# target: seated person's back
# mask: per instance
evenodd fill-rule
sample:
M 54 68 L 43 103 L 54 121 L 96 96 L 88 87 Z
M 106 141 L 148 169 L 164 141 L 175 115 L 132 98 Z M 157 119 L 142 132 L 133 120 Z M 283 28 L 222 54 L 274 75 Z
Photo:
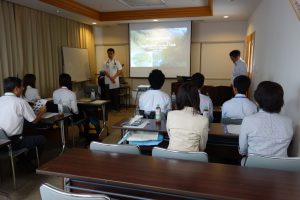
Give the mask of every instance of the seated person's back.
M 191 83 L 185 83 L 181 85 L 178 91 L 176 99 L 176 105 L 178 110 L 170 111 L 168 114 L 166 126 L 168 133 L 170 139 L 168 149 L 182 151 L 202 151 L 206 148 L 206 144 L 208 135 L 208 119 L 200 114 L 199 103 L 199 95 L 197 87 Z
M 59 79 L 59 83 L 61 88 L 58 89 L 53 92 L 53 98 L 54 104 L 59 104 L 60 102 L 65 106 L 67 106 L 74 114 L 78 114 L 77 100 L 76 95 L 72 90 L 71 92 L 72 86 L 72 84 L 70 75 L 64 73 L 60 75 Z
M 236 95 L 231 99 L 225 102 L 222 106 L 222 119 L 226 118 L 237 119 L 242 119 L 246 116 L 253 114 L 257 112 L 257 107 L 254 102 L 253 102 L 246 97 L 246 93 L 249 88 L 251 82 L 249 78 L 246 76 L 241 75 L 241 76 L 236 77 L 234 80 L 234 91 Z
M 283 105 L 283 91 L 282 87 L 278 84 L 273 82 L 268 81 L 264 81 L 259 84 L 256 90 L 254 95 L 256 100 L 259 105 L 260 109 L 258 113 L 245 117 L 242 123 L 241 128 L 241 132 L 239 138 L 240 154 L 243 155 L 254 154 L 266 156 L 287 157 L 287 149 L 291 141 L 293 134 L 292 121 L 287 117 L 279 114 L 280 110 Z
M 24 89 L 22 93 L 23 95 L 23 97 L 27 102 L 34 103 L 36 100 L 41 99 L 41 98 L 38 91 L 35 87 L 36 77 L 34 74 L 25 74 L 23 80 L 23 87 Z
M 200 99 L 200 106 L 199 104 L 201 114 L 203 114 L 205 110 L 207 110 L 209 114 L 209 119 L 211 123 L 213 120 L 213 104 L 211 98 L 208 96 L 201 94 L 201 89 L 203 86 L 205 78 L 201 73 L 196 73 L 192 76 L 192 80 L 197 87 L 198 87 Z
M 171 111 L 171 99 L 169 95 L 164 92 L 160 90 L 164 83 L 165 79 L 165 77 L 163 73 L 159 70 L 155 69 L 150 73 L 148 78 L 151 88 L 140 96 L 139 101 L 139 110 L 143 110 L 147 113 L 152 112 L 150 111 L 155 111 L 156 107 L 159 105 L 162 113 L 167 113 L 170 109 Z

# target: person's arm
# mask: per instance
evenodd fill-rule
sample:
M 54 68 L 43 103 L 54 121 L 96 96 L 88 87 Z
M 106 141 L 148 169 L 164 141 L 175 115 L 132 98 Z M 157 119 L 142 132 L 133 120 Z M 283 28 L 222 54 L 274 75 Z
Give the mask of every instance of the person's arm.
M 34 121 L 31 122 L 34 124 L 35 124 L 41 120 L 42 118 L 42 116 L 47 110 L 45 106 L 43 107 L 41 107 L 36 115 L 36 117 Z
M 199 151 L 204 151 L 206 147 L 208 136 L 208 127 L 209 123 L 207 118 L 204 120 L 206 120 L 202 129 L 201 131 L 200 129 L 200 133 L 202 133 L 200 137 L 200 142 Z
M 77 103 L 77 99 L 75 93 L 73 93 L 71 99 L 71 109 L 74 114 L 78 114 L 79 113 Z
M 247 131 L 248 133 L 247 128 L 248 127 L 247 118 L 245 121 L 245 117 L 244 119 L 241 126 L 241 130 L 239 136 L 239 151 L 240 155 L 247 155 L 248 151 L 248 140 Z

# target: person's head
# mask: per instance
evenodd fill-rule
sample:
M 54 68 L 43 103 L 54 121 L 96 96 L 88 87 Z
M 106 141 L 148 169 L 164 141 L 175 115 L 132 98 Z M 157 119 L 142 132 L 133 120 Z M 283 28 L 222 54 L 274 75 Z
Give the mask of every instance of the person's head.
M 11 92 L 15 94 L 15 95 L 19 97 L 20 95 L 21 97 L 22 91 L 22 80 L 16 77 L 7 77 L 9 78 L 5 78 L 3 82 L 4 90 L 5 94 L 7 92 Z
M 193 74 L 191 78 L 194 83 L 199 89 L 202 88 L 202 87 L 204 83 L 205 77 L 200 73 L 197 73 Z
M 183 107 L 192 107 L 195 114 L 198 113 L 200 113 L 199 107 L 200 103 L 200 99 L 198 91 L 198 87 L 192 82 L 186 82 L 179 87 L 176 98 L 176 103 L 177 109 L 181 110 L 185 108 Z
M 233 84 L 234 89 L 236 93 L 242 94 L 246 94 L 246 93 L 248 90 L 250 86 L 251 82 L 248 76 L 241 75 L 239 76 L 238 76 L 234 79 Z
M 107 48 L 107 54 L 109 58 L 109 59 L 113 59 L 114 58 L 115 50 L 113 48 L 109 48 L 108 50 Z
M 235 63 L 238 59 L 239 61 L 240 55 L 241 54 L 239 50 L 234 50 L 230 52 L 229 55 L 233 63 Z
M 259 84 L 254 93 L 254 97 L 260 108 L 267 112 L 272 113 L 278 113 L 282 110 L 281 109 L 284 104 L 284 98 L 283 100 L 284 92 L 282 87 L 280 84 L 270 81 L 264 81 L 260 83 Z
M 163 85 L 165 80 L 165 76 L 162 72 L 161 70 L 155 69 L 153 70 L 152 70 L 148 77 L 148 80 L 152 89 L 156 90 L 161 89 L 161 88 Z
M 60 87 L 64 87 L 62 86 L 69 88 L 67 89 L 72 90 L 72 85 L 71 76 L 69 74 L 63 73 L 61 75 L 60 73 L 59 79 L 59 83 Z
M 24 89 L 23 91 L 23 95 L 25 95 L 27 88 L 27 86 L 32 86 L 30 87 L 35 88 L 36 76 L 33 74 L 26 74 L 25 76 L 24 74 L 23 81 L 23 85 Z

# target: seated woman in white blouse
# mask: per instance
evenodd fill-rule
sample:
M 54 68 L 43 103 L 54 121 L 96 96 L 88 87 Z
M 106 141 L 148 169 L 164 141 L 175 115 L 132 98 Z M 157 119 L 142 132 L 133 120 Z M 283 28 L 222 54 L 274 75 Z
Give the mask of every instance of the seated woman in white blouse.
M 269 81 L 263 81 L 258 85 L 254 95 L 255 100 L 258 104 L 260 109 L 258 113 L 248 116 L 244 117 L 241 127 L 241 131 L 239 137 L 239 151 L 241 155 L 246 155 L 253 154 L 265 156 L 283 157 L 287 157 L 287 150 L 290 143 L 292 139 L 293 135 L 292 121 L 287 117 L 279 114 L 284 103 L 283 97 L 284 95 L 283 88 L 277 83 Z
M 208 125 L 209 123 L 207 118 L 200 115 L 199 105 L 200 101 L 198 90 L 197 86 L 192 84 L 193 83 L 189 83 L 182 84 L 179 89 L 177 94 L 176 99 L 177 110 L 171 111 L 168 113 L 166 126 L 168 133 L 170 139 L 168 149 L 180 151 L 202 151 L 206 148 L 206 144 L 208 135 Z
M 33 103 L 39 99 L 41 99 L 38 89 L 35 88 L 36 76 L 33 74 L 25 74 L 23 78 L 23 87 L 24 89 L 22 94 L 24 99 L 28 102 L 31 103 Z

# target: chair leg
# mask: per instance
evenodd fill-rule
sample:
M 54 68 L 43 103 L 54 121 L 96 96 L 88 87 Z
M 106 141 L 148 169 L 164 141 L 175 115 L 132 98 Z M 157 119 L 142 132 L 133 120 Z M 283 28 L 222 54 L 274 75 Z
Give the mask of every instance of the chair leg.
M 38 147 L 36 146 L 35 148 L 36 152 L 37 166 L 39 167 L 40 166 L 39 157 Z
M 15 171 L 14 162 L 12 153 L 12 149 L 11 145 L 8 145 L 9 150 L 9 154 L 11 162 L 12 169 L 13 179 L 14 189 L 16 189 L 16 184 Z

